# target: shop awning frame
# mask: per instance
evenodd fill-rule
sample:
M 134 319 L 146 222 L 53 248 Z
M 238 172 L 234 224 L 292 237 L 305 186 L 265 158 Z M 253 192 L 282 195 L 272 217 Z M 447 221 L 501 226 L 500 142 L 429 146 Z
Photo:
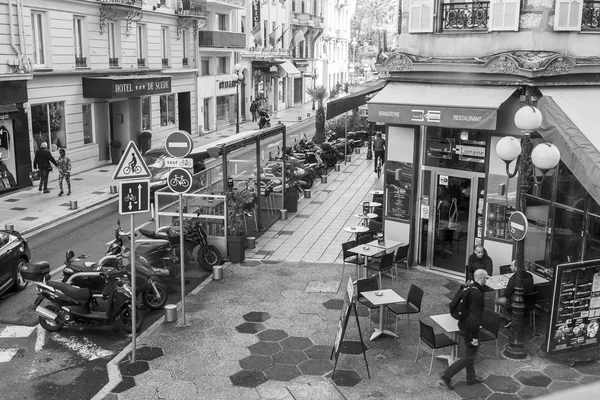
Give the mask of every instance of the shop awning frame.
M 387 82 L 385 81 L 380 81 L 373 85 L 350 94 L 341 98 L 330 101 L 326 104 L 326 120 L 328 120 L 366 104 L 368 100 L 374 93 L 378 92 L 384 88 Z
M 288 75 L 286 76 L 295 75 L 300 75 L 301 73 L 294 65 L 291 61 L 286 61 L 279 65 L 279 67 Z
M 593 198 L 600 204 L 600 140 L 592 129 L 595 120 L 593 116 L 597 109 L 597 100 L 600 95 L 600 87 L 578 88 L 567 87 L 563 88 L 542 88 L 541 92 L 545 95 L 536 103 L 543 115 L 542 124 L 538 131 L 545 140 L 556 145 L 561 154 L 561 160 L 569 169 Z

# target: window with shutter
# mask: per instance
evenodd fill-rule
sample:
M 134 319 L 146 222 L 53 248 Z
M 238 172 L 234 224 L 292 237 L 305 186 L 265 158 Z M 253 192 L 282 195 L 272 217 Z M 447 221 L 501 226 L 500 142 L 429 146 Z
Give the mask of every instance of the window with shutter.
M 409 32 L 413 33 L 426 32 L 433 32 L 433 22 L 434 0 L 411 0 L 409 12 Z
M 489 31 L 518 31 L 519 26 L 520 8 L 520 1 L 516 0 L 490 0 L 490 16 Z
M 556 0 L 554 28 L 555 31 L 581 31 L 581 25 L 583 6 L 583 1 L 563 0 Z

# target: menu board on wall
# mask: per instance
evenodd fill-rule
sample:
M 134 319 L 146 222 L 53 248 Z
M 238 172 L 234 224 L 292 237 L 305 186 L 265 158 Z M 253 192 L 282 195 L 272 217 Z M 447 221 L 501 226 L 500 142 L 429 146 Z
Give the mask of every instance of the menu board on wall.
M 598 351 L 599 343 L 600 301 L 600 260 L 591 260 L 577 263 L 561 264 L 556 267 L 552 304 L 547 341 L 547 353 L 553 355 L 583 350 Z
M 386 203 L 386 217 L 409 221 L 411 213 L 412 191 L 412 184 L 413 168 L 412 163 L 393 161 L 386 161 L 385 165 L 386 175 L 386 189 L 387 194 Z

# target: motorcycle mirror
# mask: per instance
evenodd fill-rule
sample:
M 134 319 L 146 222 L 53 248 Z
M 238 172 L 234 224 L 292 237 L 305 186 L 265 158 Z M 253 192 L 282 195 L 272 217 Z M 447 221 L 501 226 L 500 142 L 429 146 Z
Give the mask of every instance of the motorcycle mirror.
M 73 250 L 68 250 L 66 253 L 66 260 L 67 262 L 71 260 L 75 255 Z

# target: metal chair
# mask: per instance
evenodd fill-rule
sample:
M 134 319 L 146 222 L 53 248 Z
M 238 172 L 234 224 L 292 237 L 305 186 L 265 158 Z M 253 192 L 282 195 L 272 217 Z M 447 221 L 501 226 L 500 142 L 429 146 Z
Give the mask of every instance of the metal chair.
M 536 334 L 535 315 L 535 302 L 538 295 L 538 291 L 534 291 L 529 293 L 523 294 L 525 308 L 524 309 L 524 314 L 529 313 L 529 322 L 533 327 L 533 333 Z
M 345 263 L 354 264 L 356 269 L 355 271 L 358 279 L 359 269 L 360 265 L 364 264 L 364 261 L 360 255 L 355 254 L 348 251 L 349 249 L 358 246 L 354 240 L 342 243 L 342 248 L 343 264 L 345 268 Z
M 365 244 L 373 240 L 373 239 L 367 232 L 363 234 L 360 234 L 358 238 L 357 245 Z
M 424 291 L 416 285 L 411 284 L 408 294 L 407 301 L 406 303 L 388 304 L 387 308 L 396 315 L 396 322 L 395 331 L 397 335 L 398 319 L 398 315 L 407 315 L 407 319 L 410 324 L 409 314 L 415 314 L 420 313 L 422 299 L 424 295 Z
M 367 269 L 373 270 L 378 272 L 379 282 L 380 287 L 382 287 L 382 282 L 381 278 L 382 272 L 388 271 L 393 267 L 393 263 L 394 253 L 388 253 L 383 255 L 380 260 L 376 260 L 372 261 L 366 265 Z M 391 279 L 394 279 L 393 275 Z
M 452 339 L 447 335 L 445 333 L 435 334 L 432 326 L 424 323 L 423 321 L 419 320 L 420 324 L 420 338 L 419 342 L 416 356 L 415 363 L 417 362 L 420 351 L 421 346 L 421 342 L 423 342 L 432 349 L 431 361 L 430 362 L 429 375 L 431 375 L 432 366 L 435 355 L 435 350 L 438 349 L 457 345 L 458 343 Z
M 495 340 L 497 360 L 499 358 L 498 341 L 498 334 L 500 325 L 501 317 L 499 314 L 488 309 L 484 309 L 482 318 L 481 327 L 479 334 L 479 341 L 482 342 Z
M 407 261 L 407 257 L 409 249 L 409 244 L 408 244 L 401 246 L 396 250 L 393 263 L 396 277 L 398 276 L 397 268 L 399 263 L 406 263 L 407 270 L 409 270 L 409 266 Z
M 379 290 L 379 286 L 377 281 L 375 277 L 369 278 L 364 278 L 356 280 L 357 290 L 357 302 L 365 306 L 369 309 L 369 332 L 371 329 L 371 310 L 375 309 L 379 311 L 380 306 L 374 304 L 363 296 L 361 293 L 367 291 L 374 291 Z

